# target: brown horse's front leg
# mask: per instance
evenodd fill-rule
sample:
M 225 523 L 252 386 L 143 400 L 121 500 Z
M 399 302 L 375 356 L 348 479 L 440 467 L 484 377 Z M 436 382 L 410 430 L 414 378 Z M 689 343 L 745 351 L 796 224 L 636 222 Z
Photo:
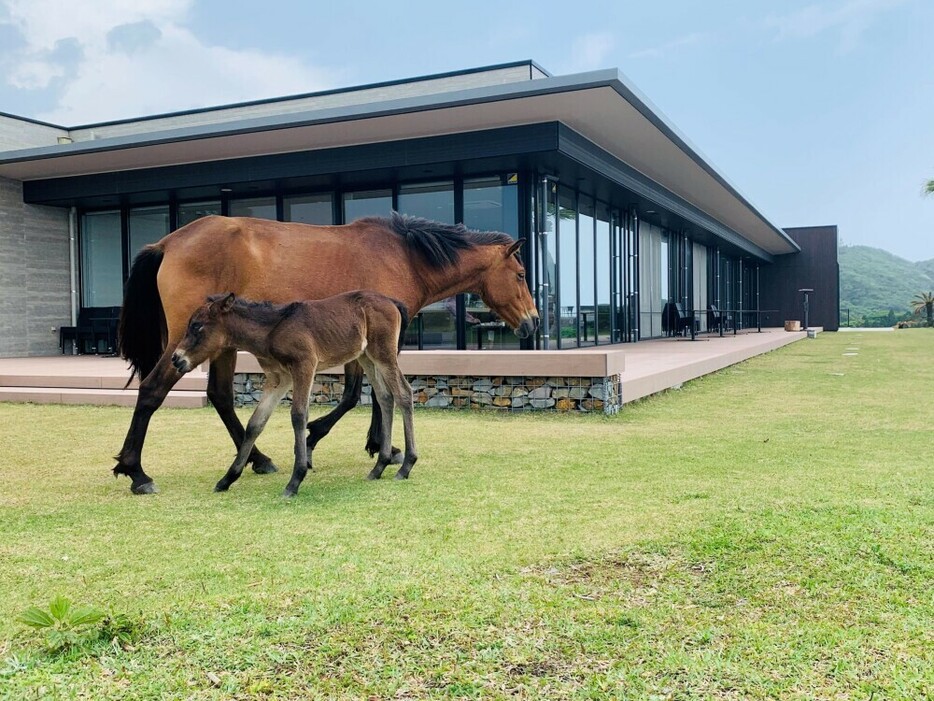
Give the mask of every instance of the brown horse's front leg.
M 160 407 L 171 388 L 177 383 L 181 376 L 173 366 L 170 359 L 172 350 L 167 349 L 151 372 L 140 384 L 137 401 L 129 429 L 120 453 L 116 457 L 118 464 L 113 468 L 114 476 L 124 474 L 131 478 L 131 491 L 135 494 L 150 494 L 159 492 L 154 482 L 143 470 L 141 464 L 141 454 L 150 420 L 154 412 Z
M 238 451 L 244 440 L 244 428 L 234 409 L 233 381 L 237 354 L 235 349 L 223 353 L 210 363 L 207 392 L 208 397 L 225 426 Z M 248 458 L 254 472 L 258 474 L 277 473 L 277 468 L 269 457 L 264 454 L 254 445 Z

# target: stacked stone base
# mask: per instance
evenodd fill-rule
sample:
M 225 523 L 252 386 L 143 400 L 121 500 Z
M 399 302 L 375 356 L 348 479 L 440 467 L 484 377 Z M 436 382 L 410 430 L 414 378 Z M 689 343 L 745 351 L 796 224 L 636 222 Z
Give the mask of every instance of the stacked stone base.
M 442 409 L 469 409 L 518 412 L 537 411 L 617 413 L 621 404 L 620 375 L 608 377 L 555 377 L 417 376 L 408 377 L 417 406 Z M 234 385 L 237 406 L 255 405 L 261 398 L 265 377 L 262 373 L 236 374 Z M 312 389 L 311 404 L 336 405 L 344 390 L 342 375 L 318 375 Z M 372 393 L 370 384 L 365 379 L 360 403 L 367 405 L 372 404 Z M 282 402 L 287 404 L 291 402 L 291 392 Z

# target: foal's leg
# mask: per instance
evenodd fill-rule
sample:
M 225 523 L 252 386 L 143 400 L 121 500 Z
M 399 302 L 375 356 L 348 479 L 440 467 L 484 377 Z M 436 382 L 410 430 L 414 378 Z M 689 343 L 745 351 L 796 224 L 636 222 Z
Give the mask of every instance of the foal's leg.
M 268 375 L 262 398 L 247 423 L 243 440 L 239 447 L 237 455 L 227 472 L 215 487 L 215 492 L 226 491 L 241 475 L 244 467 L 250 457 L 252 448 L 274 410 L 291 386 L 291 377 L 281 377 L 277 383 L 272 376 Z
M 307 447 L 304 434 L 306 425 L 311 386 L 314 378 L 316 368 L 314 362 L 308 367 L 293 368 L 293 380 L 294 386 L 292 398 L 291 418 L 294 434 L 294 449 L 295 457 L 292 476 L 284 491 L 283 496 L 292 497 L 296 495 L 299 487 L 306 475 L 307 471 L 311 466 L 311 453 Z
M 377 373 L 382 371 L 385 383 L 391 388 L 395 402 L 402 410 L 405 441 L 405 452 L 403 464 L 395 475 L 395 479 L 407 479 L 414 465 L 418 458 L 414 435 L 414 423 L 413 414 L 414 402 L 411 388 L 404 375 L 395 361 L 392 366 L 377 369 Z
M 153 370 L 143 380 L 140 385 L 136 404 L 130 426 L 121 451 L 116 457 L 118 464 L 112 469 L 115 475 L 124 474 L 131 478 L 131 491 L 135 494 L 150 494 L 159 492 L 154 482 L 143 470 L 141 464 L 141 454 L 149 423 L 153 413 L 159 408 L 170 390 L 182 376 L 171 363 L 171 357 L 176 344 L 169 343 Z
M 308 450 L 312 451 L 320 440 L 326 436 L 334 426 L 345 414 L 356 406 L 360 399 L 362 391 L 363 369 L 357 360 L 347 363 L 344 367 L 345 376 L 343 393 L 338 405 L 328 414 L 309 423 L 307 443 Z M 372 456 L 378 452 L 382 428 L 381 414 L 378 403 L 373 401 L 371 422 L 365 446 L 365 450 Z M 392 448 L 394 463 L 397 456 L 401 462 L 401 452 L 396 448 Z
M 210 363 L 207 392 L 208 397 L 228 431 L 238 451 L 244 439 L 244 429 L 234 409 L 233 379 L 235 370 L 237 354 L 236 350 L 225 351 Z M 276 473 L 277 469 L 271 459 L 254 446 L 247 460 L 253 464 L 253 471 L 259 474 Z
M 379 450 L 376 463 L 366 479 L 373 480 L 380 479 L 386 467 L 391 461 L 392 457 L 391 450 L 391 438 L 393 415 L 393 400 L 392 393 L 385 383 L 381 375 L 374 367 L 371 361 L 363 356 L 359 360 L 364 366 L 373 388 L 374 404 L 378 403 L 381 410 L 383 425 Z

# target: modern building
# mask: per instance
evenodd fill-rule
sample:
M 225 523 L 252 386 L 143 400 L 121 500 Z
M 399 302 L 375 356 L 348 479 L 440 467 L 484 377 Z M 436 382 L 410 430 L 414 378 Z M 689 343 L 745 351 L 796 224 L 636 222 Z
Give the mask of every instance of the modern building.
M 0 113 L 0 357 L 59 354 L 59 327 L 73 325 L 80 315 L 107 314 L 119 306 L 130 263 L 140 247 L 199 217 L 219 213 L 330 225 L 392 210 L 481 229 L 501 230 L 530 241 L 524 249 L 530 284 L 545 323 L 538 336 L 523 343 L 527 349 L 562 349 L 633 342 L 666 334 L 665 304 L 679 302 L 683 310 L 697 310 L 698 327 L 706 331 L 710 304 L 723 311 L 734 326 L 780 325 L 788 318 L 802 319 L 800 289 L 813 289 L 809 323 L 834 331 L 838 326 L 836 228 L 783 230 L 767 218 L 720 173 L 616 69 L 554 77 L 530 61 L 338 90 L 67 128 Z M 407 337 L 409 348 L 519 348 L 519 341 L 496 324 L 480 301 L 463 295 L 425 309 Z

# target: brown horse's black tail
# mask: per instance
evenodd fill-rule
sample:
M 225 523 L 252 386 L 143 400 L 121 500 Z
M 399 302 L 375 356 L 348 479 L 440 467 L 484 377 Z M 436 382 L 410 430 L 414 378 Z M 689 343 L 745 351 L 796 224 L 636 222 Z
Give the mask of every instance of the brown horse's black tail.
M 131 374 L 127 387 L 135 374 L 142 380 L 152 371 L 163 352 L 167 333 L 165 315 L 157 285 L 157 274 L 163 258 L 163 250 L 155 246 L 147 246 L 135 257 L 124 291 L 124 299 L 119 322 L 117 343 L 120 356 L 130 362 Z
M 399 311 L 401 316 L 401 323 L 397 347 L 398 352 L 401 352 L 404 344 L 404 339 L 410 320 L 409 314 L 406 305 L 396 299 L 392 299 L 393 303 Z

